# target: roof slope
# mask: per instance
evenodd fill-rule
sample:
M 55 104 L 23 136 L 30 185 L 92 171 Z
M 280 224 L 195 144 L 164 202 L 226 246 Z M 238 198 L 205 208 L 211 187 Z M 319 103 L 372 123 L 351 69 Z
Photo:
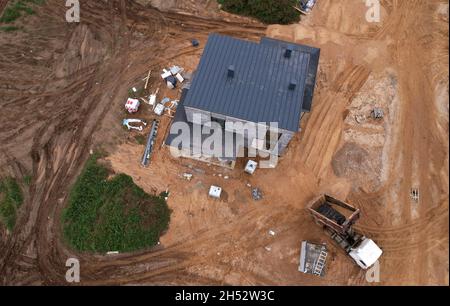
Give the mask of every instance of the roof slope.
M 287 42 L 266 37 L 261 38 L 261 44 L 266 44 L 283 48 L 285 48 L 290 44 L 296 51 L 308 53 L 310 54 L 310 62 L 307 73 L 306 85 L 304 94 L 303 105 L 302 107 L 304 112 L 310 112 L 312 107 L 312 102 L 314 93 L 319 62 L 320 56 L 320 49 L 308 46 L 296 44 L 291 44 Z
M 307 52 L 298 45 L 286 43 L 292 46 L 294 51 L 289 59 L 284 56 L 286 47 L 278 41 L 269 41 L 257 43 L 216 34 L 211 34 L 189 91 L 184 102 L 184 106 L 202 110 L 252 122 L 278 122 L 279 128 L 295 132 L 299 131 L 301 111 L 305 110 L 304 103 L 305 91 L 311 80 L 308 76 L 310 71 L 312 52 Z M 228 77 L 228 68 L 232 64 L 236 70 L 233 78 Z M 292 81 L 297 84 L 295 90 L 290 90 L 289 85 Z M 306 110 L 310 109 L 310 103 L 306 106 Z

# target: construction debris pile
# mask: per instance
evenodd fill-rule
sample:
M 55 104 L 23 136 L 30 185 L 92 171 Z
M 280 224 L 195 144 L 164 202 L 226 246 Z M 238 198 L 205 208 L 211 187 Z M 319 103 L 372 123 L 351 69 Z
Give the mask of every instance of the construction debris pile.
M 262 193 L 261 190 L 257 188 L 253 188 L 252 191 L 252 196 L 255 201 L 257 201 L 261 200 L 263 196 L 262 197 Z
M 161 101 L 161 102 L 156 105 L 153 110 L 156 115 L 161 116 L 165 113 L 166 111 L 168 116 L 172 117 L 174 114 L 178 106 L 179 100 L 171 100 L 170 98 L 164 97 Z
M 172 89 L 176 88 L 178 82 L 183 83 L 185 79 L 183 77 L 181 73 L 185 70 L 184 69 L 178 66 L 172 66 L 171 68 L 167 69 L 163 69 L 163 73 L 161 75 L 162 79 L 165 80 L 168 88 Z
M 158 128 L 160 123 L 157 117 L 166 116 L 173 118 L 180 100 L 163 97 L 158 101 L 159 87 L 155 90 L 151 90 L 149 85 L 152 77 L 152 70 L 149 70 L 147 76 L 142 80 L 145 84 L 143 88 L 139 86 L 133 87 L 129 90 L 129 96 L 126 101 L 125 105 L 125 109 L 128 114 L 137 116 L 134 118 L 126 118 L 122 120 L 122 125 L 130 131 L 133 130 L 142 133 L 147 126 L 147 120 L 153 120 L 150 132 L 147 138 L 147 143 L 141 162 L 142 166 L 147 167 L 150 163 L 151 156 L 154 149 Z M 175 65 L 167 69 L 163 69 L 163 73 L 161 76 L 169 89 L 176 88 L 177 85 L 186 81 L 183 75 L 184 68 Z M 150 105 L 149 109 L 150 113 L 137 115 L 142 107 L 142 105 Z M 191 79 L 191 74 L 186 73 L 186 78 Z M 144 115 L 146 120 L 142 119 Z
M 384 113 L 383 109 L 379 108 L 374 108 L 372 112 L 372 115 L 373 119 L 380 119 L 384 118 Z
M 385 115 L 383 109 L 378 107 L 374 107 L 371 112 L 369 117 L 368 114 L 356 114 L 355 117 L 355 121 L 359 124 L 364 124 L 368 119 L 372 118 L 374 120 L 378 120 L 376 121 L 383 119 Z

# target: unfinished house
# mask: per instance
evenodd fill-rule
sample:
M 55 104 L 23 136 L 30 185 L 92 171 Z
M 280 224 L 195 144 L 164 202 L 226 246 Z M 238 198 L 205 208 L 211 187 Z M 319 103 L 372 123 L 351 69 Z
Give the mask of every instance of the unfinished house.
M 264 37 L 259 43 L 247 41 L 216 34 L 211 34 L 206 45 L 199 65 L 188 88 L 184 89 L 166 144 L 179 151 L 179 155 L 233 168 L 237 158 L 246 156 L 249 150 L 255 150 L 269 154 L 282 155 L 295 134 L 300 131 L 300 123 L 303 113 L 311 111 L 315 84 L 320 54 L 320 49 Z M 198 154 L 198 146 L 209 145 L 209 139 L 221 132 L 222 142 L 216 141 L 214 145 L 223 145 L 215 150 L 215 154 Z M 258 125 L 258 132 L 237 128 L 235 123 Z M 190 133 L 184 133 L 176 127 L 180 121 L 189 125 Z M 226 139 L 233 139 L 231 147 Z M 279 127 L 274 129 L 272 123 L 276 123 Z M 233 128 L 229 128 L 230 123 L 234 123 Z M 200 137 L 196 131 L 202 130 Z

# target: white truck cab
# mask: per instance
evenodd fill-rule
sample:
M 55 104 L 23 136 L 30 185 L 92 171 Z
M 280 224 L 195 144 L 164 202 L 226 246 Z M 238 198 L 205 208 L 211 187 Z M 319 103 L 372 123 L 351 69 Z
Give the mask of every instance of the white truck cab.
M 363 269 L 367 270 L 378 261 L 383 252 L 371 239 L 364 238 L 357 248 L 352 248 L 350 252 L 349 251 L 349 256 L 353 258 L 356 263 Z

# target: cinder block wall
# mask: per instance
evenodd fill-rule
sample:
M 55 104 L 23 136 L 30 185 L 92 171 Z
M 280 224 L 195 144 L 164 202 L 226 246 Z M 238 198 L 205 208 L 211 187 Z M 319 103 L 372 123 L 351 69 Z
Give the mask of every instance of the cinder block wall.
M 192 108 L 185 107 L 187 119 L 190 122 L 194 123 L 194 115 L 200 115 L 202 125 L 211 122 L 211 119 L 214 118 L 225 120 L 225 122 L 241 123 L 244 128 L 246 123 L 252 123 L 250 122 L 235 118 L 218 114 L 208 112 Z M 268 127 L 264 125 L 259 132 L 253 131 L 243 130 L 234 130 L 229 132 L 234 132 L 243 136 L 247 144 L 251 145 L 254 139 L 260 139 L 265 140 Z M 282 135 L 278 141 L 278 155 L 282 155 L 285 151 L 288 145 L 296 133 L 289 131 L 280 129 L 279 131 Z

